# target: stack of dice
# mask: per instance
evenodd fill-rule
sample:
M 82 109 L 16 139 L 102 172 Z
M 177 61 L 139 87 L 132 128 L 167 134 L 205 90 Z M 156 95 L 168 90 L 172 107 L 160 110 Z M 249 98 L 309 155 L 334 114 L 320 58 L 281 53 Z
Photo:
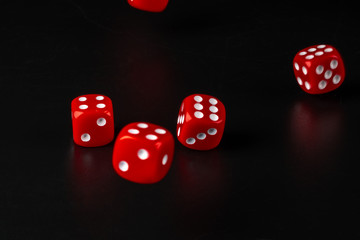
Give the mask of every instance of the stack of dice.
M 156 183 L 165 177 L 169 170 L 173 160 L 175 141 L 170 131 L 158 125 L 146 122 L 133 122 L 122 128 L 115 141 L 113 152 L 113 168 L 118 175 L 130 181 L 145 184 Z M 182 101 L 177 119 L 176 134 L 178 141 L 187 148 L 198 150 L 211 150 L 218 146 L 223 136 L 226 116 L 224 104 L 215 97 L 203 94 L 194 94 L 187 97 Z M 339 53 L 333 46 L 322 44 L 308 47 L 298 52 L 294 57 L 293 66 L 295 77 L 301 89 L 310 94 L 322 94 L 335 90 L 343 83 L 345 75 L 344 63 Z M 71 112 L 73 128 L 73 138 L 75 143 L 84 147 L 94 147 L 103 146 L 113 141 L 114 137 L 114 129 L 113 108 L 111 99 L 105 95 L 93 94 L 78 96 L 71 102 Z

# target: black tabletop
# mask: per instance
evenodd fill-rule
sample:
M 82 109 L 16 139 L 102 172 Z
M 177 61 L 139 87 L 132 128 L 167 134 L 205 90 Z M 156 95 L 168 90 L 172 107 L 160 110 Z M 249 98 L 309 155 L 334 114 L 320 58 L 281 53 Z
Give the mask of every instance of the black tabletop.
M 354 239 L 359 238 L 359 191 L 360 99 L 359 68 L 360 46 L 359 15 L 356 7 L 340 1 L 336 4 L 313 2 L 263 3 L 259 1 L 243 2 L 226 0 L 208 1 L 171 0 L 163 13 L 144 12 L 131 7 L 125 0 L 107 1 L 64 0 L 54 1 L 1 2 L 0 7 L 0 64 L 2 132 L 0 180 L 1 192 L 0 239 Z M 225 104 L 227 117 L 223 139 L 218 147 L 208 152 L 188 149 L 176 140 L 173 164 L 164 179 L 154 184 L 139 184 L 128 181 L 117 175 L 112 166 L 113 142 L 103 147 L 83 148 L 73 143 L 70 110 L 71 100 L 79 95 L 92 93 L 104 94 L 113 100 L 116 136 L 127 123 L 142 121 L 161 125 L 176 136 L 176 121 L 181 102 L 188 95 L 199 93 L 215 96 Z M 344 83 L 335 91 L 321 95 L 310 95 L 301 90 L 294 76 L 291 62 L 298 51 L 313 44 L 330 44 L 337 48 L 344 60 L 346 71 Z

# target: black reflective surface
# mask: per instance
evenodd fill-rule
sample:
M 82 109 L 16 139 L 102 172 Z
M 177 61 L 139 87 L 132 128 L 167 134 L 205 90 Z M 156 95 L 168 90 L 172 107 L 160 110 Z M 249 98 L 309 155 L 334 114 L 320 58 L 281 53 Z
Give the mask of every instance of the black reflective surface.
M 360 44 L 359 17 L 354 6 L 343 3 L 262 3 L 257 1 L 244 4 L 233 1 L 170 1 L 167 10 L 159 14 L 143 12 L 132 8 L 125 1 L 73 1 L 25 2 L 2 2 L 0 10 L 0 72 L 3 139 L 1 149 L 0 183 L 2 196 L 0 200 L 1 214 L 0 239 L 334 239 L 359 239 L 359 185 L 360 103 L 359 64 Z M 169 129 L 175 137 L 177 115 L 182 99 L 193 93 L 209 94 L 221 99 L 227 109 L 227 120 L 222 141 L 216 149 L 204 152 L 189 150 L 176 141 L 174 161 L 167 176 L 160 183 L 145 185 L 129 182 L 116 175 L 111 163 L 113 143 L 100 148 L 83 148 L 73 144 L 69 102 L 78 95 L 101 92 L 113 100 L 116 134 L 128 123 L 138 121 L 152 122 Z M 298 87 L 292 71 L 292 60 L 297 51 L 310 45 L 324 43 L 334 45 L 343 56 L 347 74 L 343 85 L 334 92 L 317 96 L 308 95 Z

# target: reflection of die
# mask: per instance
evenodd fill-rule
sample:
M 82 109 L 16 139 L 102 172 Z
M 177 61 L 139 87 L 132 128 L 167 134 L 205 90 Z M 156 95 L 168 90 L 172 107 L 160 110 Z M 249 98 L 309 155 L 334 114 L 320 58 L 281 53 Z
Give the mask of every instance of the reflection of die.
M 344 80 L 345 74 L 345 70 L 343 61 L 338 51 L 332 46 L 323 44 L 321 45 L 314 45 L 299 51 L 294 58 L 293 63 L 293 67 L 296 79 L 300 87 L 306 92 L 312 94 L 320 94 L 332 91 L 340 86 Z
M 114 126 L 113 111 L 112 102 L 110 98 L 106 96 L 98 94 L 89 94 L 80 96 L 72 100 L 71 105 L 71 111 L 73 130 L 73 138 L 75 143 L 81 146 L 88 147 L 94 147 L 106 145 L 112 141 L 114 137 Z
M 208 95 L 200 94 L 193 94 L 184 99 L 181 105 L 178 117 L 177 126 L 177 138 L 183 145 L 192 149 L 201 150 L 207 150 L 215 148 L 220 143 L 224 130 L 226 113 L 225 115 L 225 106 L 216 98 Z
M 130 181 L 138 183 L 154 183 L 160 181 L 166 175 L 170 168 L 172 162 L 174 151 L 174 139 L 171 133 L 163 127 L 149 123 L 143 123 L 136 122 L 129 124 L 122 129 L 116 139 L 113 152 L 113 166 L 116 172 L 122 177 Z

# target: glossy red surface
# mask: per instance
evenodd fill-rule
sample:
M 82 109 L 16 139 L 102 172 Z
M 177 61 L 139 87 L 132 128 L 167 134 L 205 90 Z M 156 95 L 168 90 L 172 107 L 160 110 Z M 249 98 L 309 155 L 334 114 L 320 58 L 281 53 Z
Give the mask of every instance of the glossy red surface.
M 320 45 L 314 45 L 301 50 L 295 55 L 293 62 L 293 67 L 296 79 L 300 87 L 306 92 L 312 94 L 323 94 L 335 90 L 341 85 L 345 77 L 345 67 L 341 55 L 333 46 L 322 44 Z
M 164 178 L 171 166 L 174 153 L 174 140 L 172 135 L 169 131 L 162 127 L 154 124 L 141 122 L 135 122 L 127 125 L 122 129 L 116 139 L 113 152 L 113 166 L 116 172 L 122 177 L 130 181 L 138 183 L 148 184 L 157 182 Z
M 152 12 L 160 12 L 164 11 L 168 3 L 168 0 L 128 0 L 128 3 L 133 7 L 142 10 Z
M 224 131 L 226 115 L 223 103 L 213 96 L 202 94 L 194 94 L 185 98 L 182 103 L 179 111 L 177 125 L 177 138 L 183 145 L 192 149 L 201 150 L 208 150 L 217 147 L 221 140 Z
M 71 105 L 71 111 L 73 131 L 73 139 L 75 143 L 81 146 L 88 147 L 96 147 L 105 145 L 109 143 L 113 140 L 114 136 L 114 129 L 113 108 L 111 99 L 109 97 L 99 94 L 86 94 L 78 97 L 72 100 Z

